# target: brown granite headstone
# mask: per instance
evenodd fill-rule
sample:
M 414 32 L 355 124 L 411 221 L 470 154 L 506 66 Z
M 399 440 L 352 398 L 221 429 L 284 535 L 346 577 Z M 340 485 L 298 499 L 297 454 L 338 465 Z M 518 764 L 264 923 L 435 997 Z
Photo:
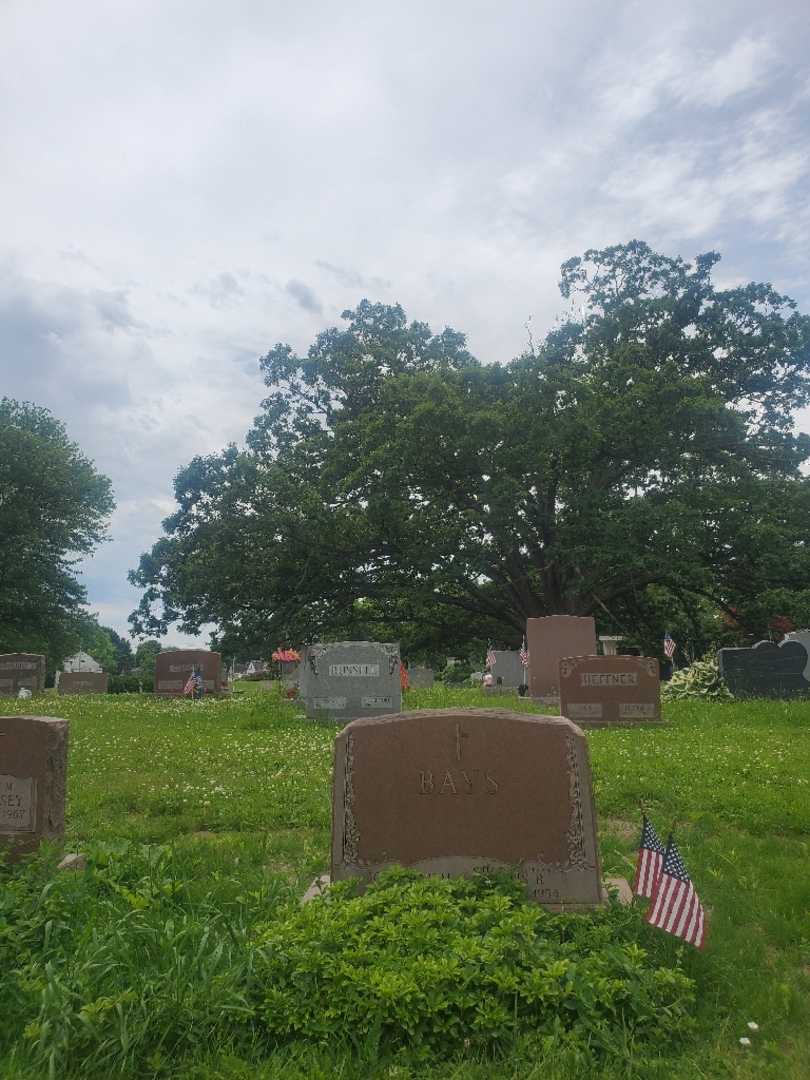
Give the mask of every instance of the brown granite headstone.
M 610 656 L 579 656 L 562 659 L 559 664 L 560 713 L 580 726 L 591 727 L 661 722 L 659 664 L 656 658 L 614 655 Z
M 0 718 L 0 852 L 9 851 L 12 861 L 24 854 L 36 850 L 42 839 L 59 840 L 64 834 L 68 732 L 68 721 L 58 718 L 18 715 Z
M 182 696 L 189 677 L 196 666 L 200 669 L 205 693 L 220 693 L 223 688 L 222 677 L 222 658 L 219 652 L 198 649 L 167 651 L 158 654 L 155 661 L 155 681 L 154 690 L 156 694 L 166 696 Z
M 538 698 L 559 694 L 559 660 L 571 656 L 595 655 L 597 650 L 595 624 L 593 617 L 582 617 L 563 615 L 556 615 L 527 620 L 527 640 L 529 655 L 529 695 Z
M 353 878 L 372 880 L 386 865 L 399 864 L 430 874 L 451 877 L 511 868 L 525 884 L 528 896 L 544 906 L 577 910 L 603 902 L 588 749 L 585 734 L 568 719 L 490 709 L 447 709 L 418 711 L 352 721 L 336 737 L 333 794 L 331 881 Z
M 20 688 L 30 689 L 34 694 L 44 691 L 46 666 L 44 654 L 11 653 L 0 655 L 0 696 L 16 697 Z
M 58 695 L 85 694 L 106 694 L 108 690 L 109 675 L 105 673 L 89 672 L 60 672 L 58 684 Z

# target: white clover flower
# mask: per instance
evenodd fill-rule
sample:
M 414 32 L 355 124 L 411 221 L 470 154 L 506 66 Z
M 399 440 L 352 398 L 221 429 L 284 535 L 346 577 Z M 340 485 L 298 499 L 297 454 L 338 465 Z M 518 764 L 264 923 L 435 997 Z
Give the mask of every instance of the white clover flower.
M 759 1025 L 753 1021 L 749 1021 L 747 1024 L 748 1029 L 753 1032 L 759 1031 Z
M 740 1045 L 748 1048 L 751 1044 L 751 1040 L 746 1037 L 741 1037 L 739 1040 Z

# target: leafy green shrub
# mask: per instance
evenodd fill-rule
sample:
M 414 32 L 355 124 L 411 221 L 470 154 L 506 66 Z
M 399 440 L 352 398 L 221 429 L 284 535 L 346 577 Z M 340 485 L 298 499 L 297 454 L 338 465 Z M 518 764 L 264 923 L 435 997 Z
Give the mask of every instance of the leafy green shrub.
M 151 693 L 154 689 L 154 675 L 146 675 L 122 674 L 110 676 L 108 687 L 110 693 L 118 694 L 125 693 L 137 693 L 141 691 Z
M 696 661 L 688 667 L 674 672 L 670 680 L 662 686 L 662 699 L 666 701 L 691 698 L 724 699 L 732 699 L 732 696 L 720 674 L 716 657 L 705 657 Z
M 424 1054 L 470 1047 L 487 1051 L 526 1032 L 579 1039 L 597 1052 L 618 1054 L 646 1043 L 660 1044 L 687 1031 L 695 986 L 676 962 L 659 966 L 637 942 L 651 939 L 638 910 L 616 906 L 588 915 L 552 914 L 525 900 L 521 884 L 504 877 L 442 880 L 395 868 L 384 873 L 359 897 L 353 883 L 342 883 L 266 928 L 260 938 L 256 975 L 264 988 L 258 1012 L 272 1036 L 318 1043 L 336 1042 L 374 1053 L 407 1047 Z

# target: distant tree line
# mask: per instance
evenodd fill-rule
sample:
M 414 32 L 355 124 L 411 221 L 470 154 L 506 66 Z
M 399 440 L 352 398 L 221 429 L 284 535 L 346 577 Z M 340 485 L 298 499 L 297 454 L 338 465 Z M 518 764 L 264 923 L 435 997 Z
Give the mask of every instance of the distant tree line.
M 279 343 L 259 361 L 269 390 L 243 446 L 192 460 L 175 478 L 176 511 L 164 522 L 164 534 L 129 577 L 144 593 L 131 622 L 136 633 L 162 635 L 173 622 L 189 634 L 212 622 L 225 651 L 262 655 L 267 645 L 349 635 L 401 639 L 412 656 L 448 654 L 487 642 L 518 646 L 527 617 L 558 613 L 593 614 L 601 632 L 619 634 L 655 653 L 665 627 L 697 652 L 715 640 L 762 636 L 776 615 L 810 624 L 810 483 L 801 471 L 810 454 L 810 437 L 795 431 L 792 414 L 810 400 L 810 319 L 766 283 L 719 289 L 711 280 L 717 254 L 701 254 L 692 263 L 662 255 L 637 240 L 574 258 L 562 265 L 561 291 L 582 309 L 510 363 L 482 364 L 468 352 L 463 334 L 408 321 L 401 307 L 367 302 L 343 314 L 345 325 L 322 332 L 304 356 Z

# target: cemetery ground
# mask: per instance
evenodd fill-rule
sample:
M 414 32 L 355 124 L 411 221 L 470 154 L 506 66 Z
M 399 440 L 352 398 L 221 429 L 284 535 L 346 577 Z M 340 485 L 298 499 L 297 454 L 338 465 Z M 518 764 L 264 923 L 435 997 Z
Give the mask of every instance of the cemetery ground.
M 652 973 L 625 1007 L 637 1027 L 534 1025 L 518 1018 L 518 988 L 510 985 L 509 957 L 523 958 L 531 923 L 505 880 L 451 893 L 446 882 L 418 894 L 431 907 L 421 924 L 413 906 L 384 903 L 414 886 L 396 881 L 378 894 L 376 947 L 423 931 L 426 970 L 449 972 L 447 995 L 478 989 L 472 943 L 454 937 L 467 959 L 449 956 L 447 936 L 483 919 L 494 942 L 507 942 L 494 971 L 513 1007 L 470 1021 L 469 1032 L 449 1032 L 447 1045 L 415 1033 L 408 1048 L 391 1048 L 384 1031 L 357 1018 L 404 996 L 395 961 L 363 983 L 360 964 L 345 963 L 320 1031 L 297 1036 L 293 1014 L 284 1033 L 266 1022 L 273 993 L 299 1005 L 302 1025 L 310 995 L 317 995 L 322 950 L 340 952 L 339 932 L 354 933 L 350 920 L 330 939 L 313 906 L 298 907 L 304 888 L 329 865 L 331 750 L 337 726 L 305 723 L 300 706 L 252 689 L 229 700 L 165 701 L 146 695 L 94 696 L 1 703 L 5 711 L 61 715 L 71 720 L 67 850 L 88 853 L 87 870 L 56 873 L 57 853 L 45 851 L 22 867 L 0 869 L 0 1075 L 6 1080 L 79 1077 L 266 1078 L 544 1078 L 806 1078 L 810 1073 L 810 703 L 677 701 L 663 706 L 667 727 L 596 730 L 589 733 L 604 873 L 632 878 L 642 800 L 662 836 L 673 821 L 682 854 L 711 919 L 708 946 L 700 953 L 645 925 L 637 909 L 614 909 L 600 916 L 547 917 L 558 951 L 576 919 L 608 955 L 613 937 L 625 943 L 623 963 Z M 559 1009 L 603 1016 L 616 984 L 598 973 L 589 979 L 558 958 L 558 976 L 569 988 Z M 439 687 L 408 693 L 406 708 L 472 705 L 543 711 L 529 700 Z

